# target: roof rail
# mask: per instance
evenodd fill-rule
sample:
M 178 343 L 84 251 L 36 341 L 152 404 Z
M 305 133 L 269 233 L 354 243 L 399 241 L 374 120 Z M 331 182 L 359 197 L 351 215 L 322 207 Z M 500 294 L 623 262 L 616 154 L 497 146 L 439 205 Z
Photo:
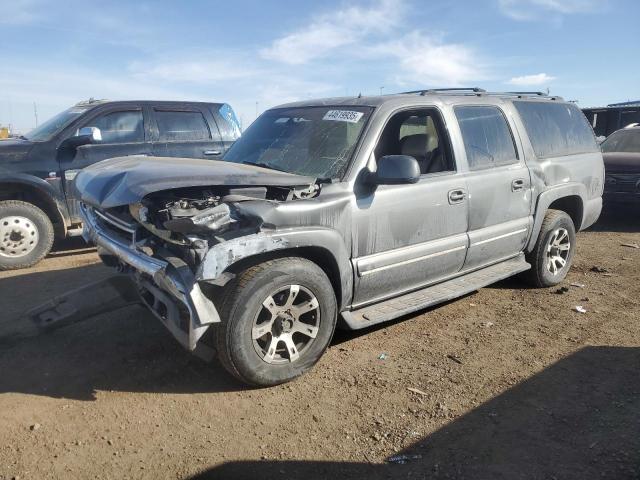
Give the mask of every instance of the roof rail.
M 548 94 L 544 92 L 538 91 L 510 91 L 504 93 L 517 95 L 538 96 L 548 96 Z
M 458 92 L 483 93 L 486 93 L 486 90 L 478 87 L 455 87 L 453 88 L 437 88 L 418 90 L 413 91 L 401 92 L 401 94 L 419 94 L 424 96 L 429 93 L 435 93 Z

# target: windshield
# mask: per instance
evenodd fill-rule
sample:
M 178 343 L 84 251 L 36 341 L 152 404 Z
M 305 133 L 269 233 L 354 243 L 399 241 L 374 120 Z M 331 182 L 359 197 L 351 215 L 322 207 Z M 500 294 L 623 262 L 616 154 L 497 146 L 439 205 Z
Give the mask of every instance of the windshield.
M 634 129 L 617 131 L 610 135 L 601 145 L 603 152 L 617 152 L 640 153 L 640 129 Z
M 56 115 L 29 132 L 24 136 L 27 140 L 34 141 L 44 141 L 48 140 L 63 128 L 82 114 L 86 112 L 86 109 L 78 108 L 71 108 Z
M 233 145 L 224 157 L 225 161 L 258 165 L 267 168 L 318 178 L 341 178 L 350 161 L 361 133 L 373 109 L 369 107 L 358 107 L 342 106 L 340 107 L 310 107 L 279 109 L 270 110 L 261 115 Z

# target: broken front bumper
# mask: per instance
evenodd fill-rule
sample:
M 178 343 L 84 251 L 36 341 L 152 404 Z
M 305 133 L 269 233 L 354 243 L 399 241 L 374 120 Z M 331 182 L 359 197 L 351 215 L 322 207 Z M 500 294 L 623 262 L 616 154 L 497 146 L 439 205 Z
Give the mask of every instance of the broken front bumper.
M 83 219 L 83 236 L 86 241 L 96 243 L 100 257 L 114 257 L 124 271 L 132 274 L 139 288 L 141 299 L 162 322 L 183 346 L 191 351 L 195 350 L 199 341 L 211 324 L 221 321 L 214 303 L 204 295 L 191 270 L 177 259 L 171 257 L 163 258 L 152 257 L 136 248 L 135 232 L 121 222 L 107 214 L 82 204 L 80 209 Z

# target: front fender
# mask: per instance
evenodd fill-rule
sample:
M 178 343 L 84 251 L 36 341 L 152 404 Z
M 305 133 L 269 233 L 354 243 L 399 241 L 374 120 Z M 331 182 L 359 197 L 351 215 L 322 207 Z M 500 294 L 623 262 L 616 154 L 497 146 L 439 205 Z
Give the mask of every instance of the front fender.
M 69 226 L 70 220 L 64 196 L 49 183 L 43 179 L 32 175 L 21 173 L 0 173 L 0 184 L 7 184 L 22 185 L 26 187 L 37 191 L 52 203 L 59 215 L 60 219 L 64 225 Z
M 341 307 L 350 303 L 353 290 L 353 275 L 349 258 L 349 253 L 342 237 L 337 231 L 325 228 L 306 228 L 304 229 L 292 229 L 272 231 L 262 231 L 258 233 L 229 240 L 213 246 L 209 249 L 197 270 L 195 278 L 199 281 L 209 281 L 216 280 L 230 267 L 240 261 L 254 257 L 258 259 L 260 255 L 291 250 L 294 256 L 296 249 L 305 248 L 321 249 L 332 257 L 339 272 L 342 303 Z

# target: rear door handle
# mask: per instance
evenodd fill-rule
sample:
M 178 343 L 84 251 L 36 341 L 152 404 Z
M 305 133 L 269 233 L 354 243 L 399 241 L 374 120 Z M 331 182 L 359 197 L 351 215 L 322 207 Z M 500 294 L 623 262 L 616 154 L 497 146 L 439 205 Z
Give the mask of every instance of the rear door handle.
M 514 192 L 523 190 L 525 185 L 525 181 L 522 179 L 515 179 L 514 181 L 513 179 L 511 186 L 511 190 Z
M 455 204 L 463 202 L 466 197 L 466 193 L 465 190 L 461 189 L 456 189 L 448 192 L 448 199 L 450 204 Z
M 221 154 L 221 151 L 219 150 L 206 150 L 202 152 L 205 155 L 212 156 L 216 156 Z

